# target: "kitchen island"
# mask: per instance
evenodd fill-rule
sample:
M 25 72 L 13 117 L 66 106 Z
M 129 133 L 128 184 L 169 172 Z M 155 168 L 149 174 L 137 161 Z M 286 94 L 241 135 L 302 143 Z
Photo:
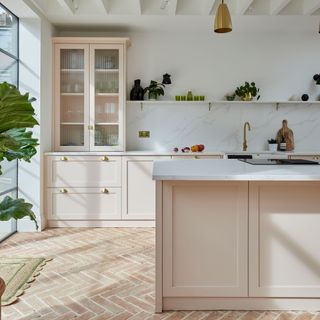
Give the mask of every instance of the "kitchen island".
M 235 160 L 206 160 L 198 161 L 179 160 L 154 162 L 153 177 L 157 182 L 156 189 L 156 311 L 171 310 L 208 310 L 221 309 L 270 310 L 280 309 L 303 310 L 320 310 L 320 165 L 252 165 Z

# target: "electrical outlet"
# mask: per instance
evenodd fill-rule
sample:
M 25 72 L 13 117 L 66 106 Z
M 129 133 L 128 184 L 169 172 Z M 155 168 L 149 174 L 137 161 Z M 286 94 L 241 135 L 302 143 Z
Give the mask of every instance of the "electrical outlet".
M 150 138 L 150 131 L 139 131 L 139 138 Z

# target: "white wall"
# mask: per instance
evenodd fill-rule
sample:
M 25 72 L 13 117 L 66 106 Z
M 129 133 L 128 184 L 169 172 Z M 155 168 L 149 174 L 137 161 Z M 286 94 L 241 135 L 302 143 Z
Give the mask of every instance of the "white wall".
M 191 32 L 164 31 L 116 33 L 98 32 L 60 31 L 60 36 L 105 35 L 130 37 L 132 45 L 128 50 L 128 95 L 131 89 L 134 79 L 142 78 L 142 86 L 146 86 L 151 79 L 161 81 L 163 74 L 167 72 L 172 75 L 173 85 L 167 86 L 164 100 L 174 99 L 175 95 L 185 94 L 188 88 L 196 94 L 204 94 L 208 100 L 223 100 L 226 93 L 232 91 L 245 81 L 254 81 L 261 90 L 261 101 L 286 101 L 293 95 L 300 96 L 304 93 L 308 93 L 312 99 L 318 99 L 320 94 L 320 86 L 316 86 L 312 78 L 314 74 L 320 72 L 320 36 L 315 28 L 300 30 L 296 28 L 276 31 L 260 30 L 255 33 L 253 25 L 251 32 L 240 31 L 222 35 L 217 35 L 207 30 Z M 296 136 L 296 149 L 302 151 L 320 151 L 320 140 L 314 137 L 320 136 L 320 106 L 303 106 L 289 105 L 277 111 L 273 105 L 246 105 L 214 106 L 210 113 L 207 106 L 162 105 L 152 106 L 145 106 L 141 113 L 140 105 L 127 105 L 127 149 L 132 150 L 168 150 L 176 146 L 181 147 L 203 142 L 209 150 L 240 150 L 242 146 L 243 123 L 249 119 L 254 129 L 249 135 L 249 149 L 260 150 L 265 148 L 267 139 L 275 136 L 283 119 L 287 118 Z M 138 138 L 138 130 L 151 130 L 151 139 Z M 301 18 L 296 17 L 297 25 L 301 24 Z M 290 21 L 294 26 L 294 17 Z

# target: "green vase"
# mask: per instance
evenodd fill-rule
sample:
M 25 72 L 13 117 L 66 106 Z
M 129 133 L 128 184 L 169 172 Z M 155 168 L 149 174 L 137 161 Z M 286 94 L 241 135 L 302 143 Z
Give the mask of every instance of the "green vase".
M 158 95 L 157 94 L 156 92 L 150 91 L 149 90 L 148 96 L 149 100 L 157 100 Z

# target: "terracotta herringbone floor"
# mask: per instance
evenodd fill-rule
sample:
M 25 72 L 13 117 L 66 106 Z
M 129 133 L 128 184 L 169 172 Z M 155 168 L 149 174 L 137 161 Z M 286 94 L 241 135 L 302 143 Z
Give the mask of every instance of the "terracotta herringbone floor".
M 154 229 L 150 228 L 141 229 L 129 228 L 98 228 L 96 229 L 49 229 L 41 233 L 17 234 L 1 244 L 0 255 L 13 256 L 50 256 L 55 259 L 47 265 L 36 280 L 17 303 L 3 308 L 3 320 L 20 319 L 68 320 L 73 319 L 83 320 L 87 319 L 98 320 L 112 319 L 116 320 L 165 319 L 176 320 L 180 319 L 193 320 L 203 319 L 218 320 L 251 320 L 255 319 L 264 320 L 320 320 L 320 313 L 284 312 L 239 312 L 235 311 L 195 312 L 170 312 L 159 315 L 153 314 L 154 306 Z

